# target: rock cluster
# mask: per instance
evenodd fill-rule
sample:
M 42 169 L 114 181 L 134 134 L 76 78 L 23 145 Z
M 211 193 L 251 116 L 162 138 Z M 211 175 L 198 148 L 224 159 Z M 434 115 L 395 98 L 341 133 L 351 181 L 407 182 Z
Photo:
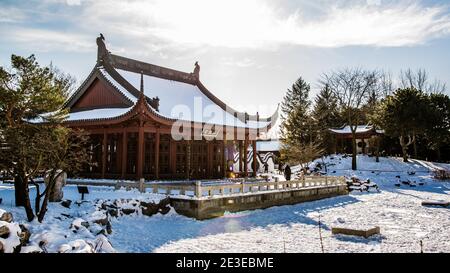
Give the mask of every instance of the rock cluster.
M 148 202 L 131 199 L 120 199 L 112 201 L 100 201 L 97 204 L 97 209 L 106 213 L 106 215 L 113 217 L 118 217 L 126 215 L 140 214 L 151 217 L 152 216 L 159 213 L 165 215 L 170 212 L 170 198 L 165 198 L 158 203 L 152 202 Z
M 25 225 L 18 224 L 13 221 L 13 217 L 11 213 L 4 211 L 0 209 L 0 253 L 20 253 L 22 247 L 28 245 L 31 234 Z

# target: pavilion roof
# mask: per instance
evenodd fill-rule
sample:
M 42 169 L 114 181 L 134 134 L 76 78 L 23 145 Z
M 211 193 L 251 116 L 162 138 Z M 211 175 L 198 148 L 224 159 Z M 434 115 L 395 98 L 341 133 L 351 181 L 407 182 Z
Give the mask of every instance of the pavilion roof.
M 278 109 L 270 118 L 261 118 L 257 115 L 251 115 L 234 110 L 212 94 L 200 81 L 198 72 L 187 73 L 111 54 L 100 43 L 97 64 L 85 81 L 65 104 L 70 109 L 81 98 L 95 78 L 101 78 L 115 90 L 119 92 L 131 106 L 126 108 L 112 108 L 90 109 L 79 111 L 70 111 L 67 121 L 74 121 L 112 119 L 120 117 L 133 109 L 138 102 L 142 89 L 151 112 L 163 118 L 174 121 L 179 120 L 252 129 L 269 128 L 275 123 L 278 117 Z

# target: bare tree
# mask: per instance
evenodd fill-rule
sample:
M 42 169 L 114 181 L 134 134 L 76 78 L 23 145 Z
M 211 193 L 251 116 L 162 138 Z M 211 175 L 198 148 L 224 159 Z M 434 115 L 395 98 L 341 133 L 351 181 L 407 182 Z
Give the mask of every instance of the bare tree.
M 357 170 L 356 155 L 356 138 L 357 128 L 359 124 L 363 119 L 363 113 L 362 108 L 367 102 L 371 95 L 379 93 L 380 89 L 379 80 L 381 72 L 365 70 L 358 68 L 346 68 L 346 69 L 335 71 L 329 74 L 323 74 L 321 81 L 324 84 L 328 84 L 331 90 L 335 95 L 338 100 L 340 108 L 344 117 L 346 118 L 347 124 L 350 128 L 352 136 L 352 169 Z
M 283 144 L 280 150 L 282 161 L 289 163 L 291 165 L 300 165 L 301 169 L 304 169 L 308 163 L 323 155 L 324 150 L 319 143 L 312 142 L 308 143 L 297 142 L 283 141 Z
M 409 68 L 409 69 L 400 72 L 400 88 L 404 89 L 409 88 L 414 88 L 418 90 L 422 91 L 426 93 L 444 93 L 446 90 L 446 84 L 436 79 L 432 81 L 429 78 L 428 72 L 424 69 L 419 69 L 415 71 Z

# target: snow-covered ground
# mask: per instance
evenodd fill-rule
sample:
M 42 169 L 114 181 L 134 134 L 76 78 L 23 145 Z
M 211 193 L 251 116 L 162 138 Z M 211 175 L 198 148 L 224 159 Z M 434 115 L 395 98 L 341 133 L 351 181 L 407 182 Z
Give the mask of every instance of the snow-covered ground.
M 351 172 L 351 159 L 335 155 L 333 159 L 327 158 L 328 172 L 332 175 L 356 176 L 362 179 L 369 179 L 380 186 L 381 192 L 360 193 L 290 206 L 274 207 L 269 209 L 227 214 L 223 217 L 205 221 L 199 221 L 179 215 L 172 211 L 166 215 L 159 214 L 149 217 L 138 214 L 111 219 L 112 234 L 107 236 L 115 251 L 124 252 L 321 252 L 321 243 L 319 237 L 319 217 L 321 222 L 324 252 L 420 252 L 422 243 L 424 252 L 450 252 L 450 208 L 424 207 L 420 204 L 423 200 L 450 201 L 450 183 L 433 180 L 430 170 L 433 164 L 415 160 L 406 164 L 395 158 L 381 158 L 381 163 L 376 163 L 374 158 L 363 156 L 358 157 L 358 165 L 361 171 Z M 57 251 L 61 244 L 69 244 L 78 239 L 97 240 L 96 236 L 91 234 L 73 233 L 70 229 L 73 220 L 60 217 L 61 213 L 67 213 L 86 220 L 96 212 L 92 203 L 85 203 L 80 206 L 72 205 L 71 209 L 67 209 L 58 204 L 52 204 L 50 208 L 44 224 L 32 223 L 28 225 L 32 234 L 31 241 L 37 242 L 42 236 L 50 236 L 53 244 L 49 251 Z M 87 196 L 88 200 L 103 199 L 123 199 L 160 200 L 165 196 L 148 193 L 142 194 L 135 191 L 116 191 L 107 187 L 90 187 L 91 194 Z M 366 227 L 379 226 L 382 234 L 368 239 L 347 236 L 331 235 L 331 228 L 336 226 L 343 227 Z M 13 199 L 13 191 L 7 186 L 0 185 L 0 198 L 4 198 L 0 208 L 13 213 L 16 221 L 23 223 L 25 218 L 23 210 L 11 206 Z M 425 183 L 424 186 L 410 187 L 402 184 L 400 188 L 395 186 L 398 180 L 397 176 L 401 177 L 401 181 L 408 180 Z M 68 186 L 65 190 L 65 198 L 79 201 L 79 195 L 76 191 L 76 187 Z M 408 172 L 416 172 L 409 176 Z

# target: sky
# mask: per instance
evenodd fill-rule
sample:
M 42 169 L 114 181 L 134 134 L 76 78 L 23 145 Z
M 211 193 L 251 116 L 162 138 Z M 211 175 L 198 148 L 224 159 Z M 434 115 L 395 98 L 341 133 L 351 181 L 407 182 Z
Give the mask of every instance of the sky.
M 33 0 L 0 0 L 0 66 L 9 66 L 11 54 L 26 56 L 34 54 L 43 66 L 51 63 L 63 71 L 72 75 L 81 83 L 96 63 L 96 46 L 95 39 L 101 32 L 105 36 L 108 49 L 115 54 L 187 72 L 193 71 L 196 60 L 201 66 L 201 80 L 216 96 L 238 110 L 267 109 L 260 111 L 261 115 L 270 115 L 274 107 L 281 102 L 286 90 L 301 76 L 312 85 L 312 98 L 319 91 L 319 78 L 325 73 L 347 67 L 387 70 L 395 76 L 405 69 L 426 69 L 432 79 L 437 79 L 450 86 L 450 1 L 425 0 L 256 0 Z

